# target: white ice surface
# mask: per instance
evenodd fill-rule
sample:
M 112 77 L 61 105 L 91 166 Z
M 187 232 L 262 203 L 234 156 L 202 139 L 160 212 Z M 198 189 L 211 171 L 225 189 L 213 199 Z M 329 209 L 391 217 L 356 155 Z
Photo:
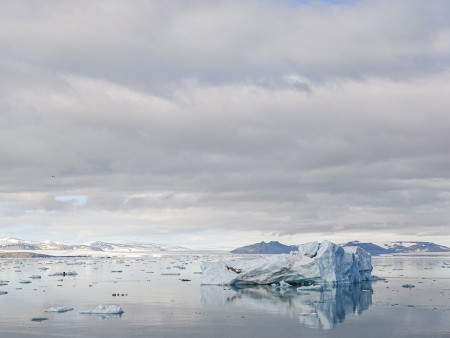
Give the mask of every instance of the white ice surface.
M 309 256 L 307 257 L 312 257 L 316 256 L 317 253 L 319 248 L 319 243 L 317 242 L 308 242 L 310 243 L 306 243 L 299 246 L 298 253 L 300 255 Z
M 81 311 L 80 313 L 83 314 L 120 314 L 124 313 L 123 309 L 121 307 L 113 305 L 105 305 L 99 304 L 96 308 L 88 310 Z
M 55 312 L 60 313 L 67 312 L 73 310 L 73 308 L 71 307 L 50 307 L 50 308 L 45 311 L 48 312 Z
M 69 271 L 67 272 L 57 272 L 53 274 L 48 275 L 50 276 L 74 276 L 78 275 L 78 273 L 73 271 Z
M 297 288 L 298 293 L 299 292 L 308 291 L 322 291 L 323 289 L 322 285 L 311 285 L 309 286 L 302 286 Z
M 370 255 L 361 248 L 344 248 L 328 241 L 324 241 L 320 244 L 310 243 L 302 247 L 302 251 L 297 254 L 290 254 L 272 255 L 251 260 L 220 261 L 214 262 L 203 262 L 201 266 L 202 272 L 202 284 L 228 285 L 241 284 L 278 284 L 282 281 L 291 284 L 295 284 L 348 283 L 358 282 L 371 279 L 372 264 Z

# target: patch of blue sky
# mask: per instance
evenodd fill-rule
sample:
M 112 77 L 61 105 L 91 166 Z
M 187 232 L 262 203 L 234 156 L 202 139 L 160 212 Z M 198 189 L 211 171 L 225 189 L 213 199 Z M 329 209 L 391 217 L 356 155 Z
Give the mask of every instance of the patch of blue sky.
M 318 3 L 323 4 L 336 5 L 349 4 L 354 3 L 359 1 L 361 0 L 295 0 L 292 2 L 299 4 L 307 4 Z
M 77 206 L 82 206 L 86 205 L 87 201 L 87 196 L 81 195 L 59 195 L 54 198 L 57 201 L 59 201 L 73 204 Z
M 21 224 L 16 224 L 13 226 L 7 226 L 3 228 L 2 229 L 2 233 L 3 237 L 8 238 L 12 237 L 15 238 L 19 238 L 23 237 L 23 234 L 32 232 L 35 228 L 35 224 L 25 223 L 19 223 Z

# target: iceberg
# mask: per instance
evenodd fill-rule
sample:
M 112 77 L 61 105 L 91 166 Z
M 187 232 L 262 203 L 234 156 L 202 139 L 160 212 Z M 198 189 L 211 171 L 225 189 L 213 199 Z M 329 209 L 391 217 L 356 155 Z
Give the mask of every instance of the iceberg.
M 88 310 L 82 311 L 79 313 L 84 314 L 120 314 L 124 313 L 123 309 L 121 307 L 113 305 L 105 305 L 99 304 L 96 308 Z
M 329 283 L 336 284 L 354 283 L 371 280 L 372 267 L 370 254 L 359 247 L 343 247 L 328 241 L 307 243 L 299 246 L 299 251 L 288 254 L 273 255 L 249 260 L 202 262 L 201 266 L 202 272 L 202 284 L 217 285 L 235 285 L 244 284 L 265 285 L 285 283 L 302 286 L 307 285 L 325 284 Z

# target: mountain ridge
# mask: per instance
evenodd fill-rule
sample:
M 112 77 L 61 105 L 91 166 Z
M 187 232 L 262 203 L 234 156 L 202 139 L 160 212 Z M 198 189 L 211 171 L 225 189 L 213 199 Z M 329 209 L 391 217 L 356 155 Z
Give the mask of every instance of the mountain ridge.
M 62 242 L 49 240 L 41 241 L 36 241 L 24 240 L 12 237 L 4 239 L 0 239 L 0 250 L 23 250 L 28 251 L 45 250 L 78 251 L 110 252 L 158 252 L 165 251 L 188 250 L 187 248 L 176 246 L 166 246 L 158 244 L 148 243 L 139 243 L 127 244 L 98 241 L 87 242 L 82 244 L 70 244 Z
M 360 247 L 372 255 L 388 254 L 407 253 L 443 252 L 450 252 L 450 248 L 448 247 L 431 242 L 419 241 L 400 241 L 390 242 L 380 245 L 368 242 L 361 242 L 354 240 L 341 245 L 345 247 L 356 246 Z M 288 253 L 292 251 L 298 251 L 298 245 L 288 245 L 277 242 L 279 241 L 266 243 L 262 242 L 240 247 L 230 251 L 231 253 L 242 254 L 273 254 Z
M 385 243 L 381 245 L 377 245 L 372 243 L 365 243 L 357 241 L 353 241 L 345 244 L 344 246 L 358 246 L 362 248 L 373 255 L 376 254 L 384 254 L 407 253 L 414 253 L 437 252 L 450 252 L 450 248 L 446 246 L 440 245 L 432 242 L 422 241 L 398 241 Z
M 240 254 L 276 254 L 289 253 L 292 251 L 298 251 L 298 246 L 294 245 L 286 245 L 281 243 L 277 241 L 271 241 L 267 243 L 263 241 L 262 242 L 249 245 L 237 248 L 231 251 L 231 253 Z

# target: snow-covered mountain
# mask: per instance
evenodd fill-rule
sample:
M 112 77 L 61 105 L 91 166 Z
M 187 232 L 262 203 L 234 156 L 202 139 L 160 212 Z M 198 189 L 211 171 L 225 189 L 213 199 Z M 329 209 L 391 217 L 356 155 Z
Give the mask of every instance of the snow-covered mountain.
M 385 243 L 381 245 L 377 245 L 372 243 L 365 243 L 357 241 L 353 241 L 345 244 L 344 246 L 358 246 L 365 250 L 373 255 L 383 254 L 404 253 L 446 252 L 450 252 L 450 248 L 448 247 L 430 242 L 403 241 Z
M 83 245 L 88 247 L 94 251 L 126 251 L 130 252 L 137 251 L 164 251 L 163 247 L 155 244 L 125 244 L 113 243 L 98 241 L 94 241 L 92 242 L 88 242 Z
M 430 242 L 424 242 L 399 241 L 383 244 L 383 247 L 390 251 L 394 253 L 407 252 L 446 252 L 450 251 L 449 247 L 444 246 Z
M 0 239 L 0 250 L 42 250 L 81 251 L 103 251 L 107 252 L 111 251 L 116 252 L 153 252 L 164 251 L 187 250 L 186 248 L 180 247 L 173 247 L 147 243 L 137 243 L 129 244 L 113 243 L 98 241 L 89 242 L 82 244 L 71 244 L 55 241 L 32 241 L 15 238 L 8 238 L 4 239 Z
M 450 248 L 445 246 L 429 242 L 402 241 L 385 243 L 386 244 L 380 245 L 368 242 L 352 241 L 341 245 L 347 247 L 354 246 L 358 246 L 360 247 L 372 255 L 403 253 L 440 252 L 450 252 Z M 244 254 L 274 254 L 287 253 L 298 250 L 298 246 L 294 245 L 287 245 L 277 242 L 272 242 L 267 243 L 263 242 L 245 246 L 232 250 L 231 253 Z

